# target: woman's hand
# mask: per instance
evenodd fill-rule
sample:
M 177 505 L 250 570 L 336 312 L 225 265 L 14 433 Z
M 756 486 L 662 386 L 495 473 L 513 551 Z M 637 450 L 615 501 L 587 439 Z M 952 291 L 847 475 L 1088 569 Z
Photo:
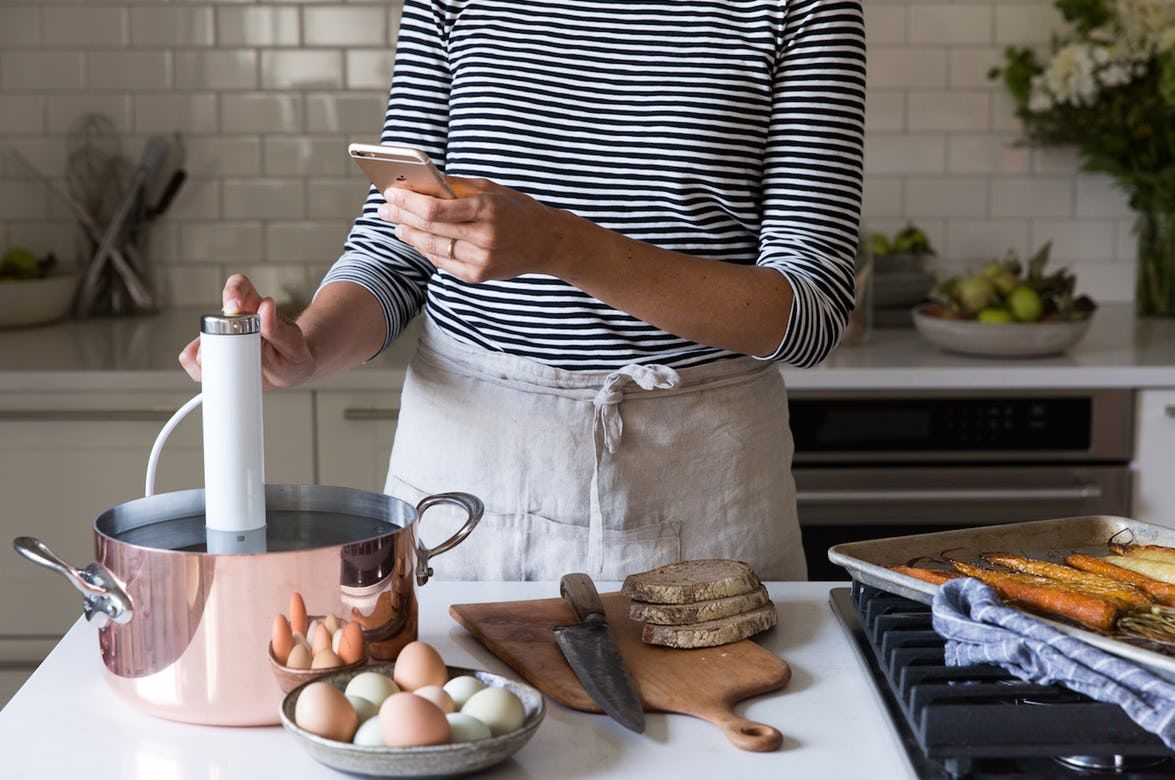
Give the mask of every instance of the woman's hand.
M 260 314 L 262 345 L 262 376 L 264 389 L 301 385 L 314 376 L 316 360 L 299 325 L 278 313 L 274 299 L 260 296 L 248 278 L 236 273 L 227 280 L 222 294 L 224 314 L 241 314 L 256 313 Z M 179 356 L 179 361 L 192 379 L 201 381 L 201 371 L 199 347 L 201 341 L 197 338 L 187 345 Z
M 446 177 L 458 199 L 440 199 L 401 188 L 391 188 L 384 193 L 387 202 L 379 207 L 380 217 L 397 225 L 397 236 L 420 252 L 437 267 L 468 283 L 507 279 L 529 273 L 559 274 L 560 267 L 570 259 L 569 248 L 577 246 L 571 237 L 577 230 L 579 218 L 568 212 L 547 207 L 527 195 L 484 179 Z

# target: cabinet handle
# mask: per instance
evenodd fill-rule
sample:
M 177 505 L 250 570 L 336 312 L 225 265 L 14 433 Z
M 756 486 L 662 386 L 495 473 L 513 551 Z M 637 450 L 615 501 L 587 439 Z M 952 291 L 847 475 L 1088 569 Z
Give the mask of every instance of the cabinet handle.
M 342 414 L 344 420 L 353 421 L 396 421 L 398 418 L 398 409 L 386 408 L 345 408 Z
M 986 489 L 872 490 L 849 490 L 843 491 L 803 490 L 797 491 L 797 502 L 801 504 L 845 504 L 959 502 L 985 501 L 1008 502 L 1085 501 L 1101 499 L 1104 493 L 1098 484 L 1090 483 L 1071 488 Z
M 15 410 L 0 410 L 0 421 L 33 422 L 165 422 L 175 413 L 175 409 L 136 409 L 118 410 L 102 409 L 88 410 L 66 409 L 61 410 L 51 409 L 19 409 Z
M 1175 404 L 1165 405 L 1165 412 L 1166 416 L 1170 417 L 1175 418 Z

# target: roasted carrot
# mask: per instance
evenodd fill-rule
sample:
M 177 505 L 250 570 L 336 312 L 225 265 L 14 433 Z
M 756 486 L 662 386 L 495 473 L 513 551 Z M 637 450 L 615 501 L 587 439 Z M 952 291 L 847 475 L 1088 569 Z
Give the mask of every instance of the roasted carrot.
M 1054 580 L 1025 574 L 997 572 L 953 560 L 952 565 L 964 575 L 974 577 L 991 586 L 1006 599 L 1034 611 L 1038 611 L 1065 618 L 1092 629 L 1107 632 L 1112 631 L 1121 612 L 1120 608 L 1107 599 L 1058 587 Z
M 1095 596 L 1104 598 L 1126 609 L 1148 609 L 1152 603 L 1149 597 L 1133 585 L 1101 575 L 1050 562 L 1031 559 L 1024 556 L 1002 553 L 988 553 L 981 556 L 988 562 L 1027 574 L 1044 577 L 1056 581 L 1065 588 Z
M 1175 606 L 1175 584 L 1164 582 L 1093 556 L 1081 554 L 1072 554 L 1065 558 L 1065 563 L 1072 567 L 1107 577 L 1136 586 L 1157 602 L 1169 606 Z
M 936 585 L 941 585 L 946 582 L 959 576 L 958 574 L 909 566 L 900 565 L 888 566 L 890 570 Z
M 1165 583 L 1175 584 L 1175 565 L 1138 557 L 1116 555 L 1105 558 L 1108 563 L 1136 572 Z
M 1118 555 L 1134 558 L 1139 558 L 1175 566 L 1175 548 L 1160 545 L 1126 544 L 1111 543 L 1107 545 L 1110 550 Z

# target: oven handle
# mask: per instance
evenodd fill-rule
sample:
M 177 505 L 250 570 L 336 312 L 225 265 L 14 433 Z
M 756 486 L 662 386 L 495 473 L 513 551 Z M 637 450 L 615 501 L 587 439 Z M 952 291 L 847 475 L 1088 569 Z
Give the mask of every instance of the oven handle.
M 802 490 L 797 492 L 797 504 L 852 504 L 875 503 L 923 503 L 984 501 L 1003 502 L 1042 502 L 1065 501 L 1081 502 L 1100 499 L 1104 496 L 1101 486 L 1095 483 L 1087 483 L 1071 488 L 982 489 L 864 490 L 843 491 L 835 490 Z

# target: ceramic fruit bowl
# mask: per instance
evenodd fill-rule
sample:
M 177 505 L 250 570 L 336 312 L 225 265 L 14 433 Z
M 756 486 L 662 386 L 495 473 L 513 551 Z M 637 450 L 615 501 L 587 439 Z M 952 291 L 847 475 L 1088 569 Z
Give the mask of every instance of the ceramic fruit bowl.
M 1077 344 L 1089 330 L 1093 317 L 1092 313 L 1081 319 L 1032 322 L 983 322 L 975 320 L 954 319 L 933 315 L 935 304 L 923 304 L 913 308 L 913 321 L 919 333 L 928 341 L 945 350 L 970 355 L 994 357 L 1039 357 L 1060 354 Z
M 62 319 L 69 313 L 80 278 L 78 274 L 60 274 L 38 279 L 0 279 L 0 328 L 30 326 L 49 323 Z
M 267 655 L 274 677 L 283 693 L 287 694 L 301 685 L 321 678 L 327 675 L 345 671 L 355 673 L 363 671 L 371 658 L 365 647 L 363 656 L 357 661 L 346 665 L 317 669 L 292 669 L 279 663 L 273 654 L 272 643 L 267 646 Z
M 545 704 L 542 694 L 531 686 L 496 674 L 447 665 L 449 678 L 465 675 L 474 676 L 488 687 L 505 688 L 517 696 L 524 707 L 525 719 L 520 727 L 504 734 L 477 740 L 440 745 L 404 748 L 362 746 L 326 739 L 299 728 L 294 721 L 296 701 L 306 685 L 301 685 L 286 696 L 281 707 L 282 725 L 315 760 L 339 771 L 371 777 L 432 777 L 462 775 L 478 771 L 504 761 L 524 746 L 534 733 L 545 716 Z M 361 670 L 333 671 L 322 679 L 342 691 L 350 680 L 362 671 L 373 671 L 392 677 L 394 662 L 376 662 Z

